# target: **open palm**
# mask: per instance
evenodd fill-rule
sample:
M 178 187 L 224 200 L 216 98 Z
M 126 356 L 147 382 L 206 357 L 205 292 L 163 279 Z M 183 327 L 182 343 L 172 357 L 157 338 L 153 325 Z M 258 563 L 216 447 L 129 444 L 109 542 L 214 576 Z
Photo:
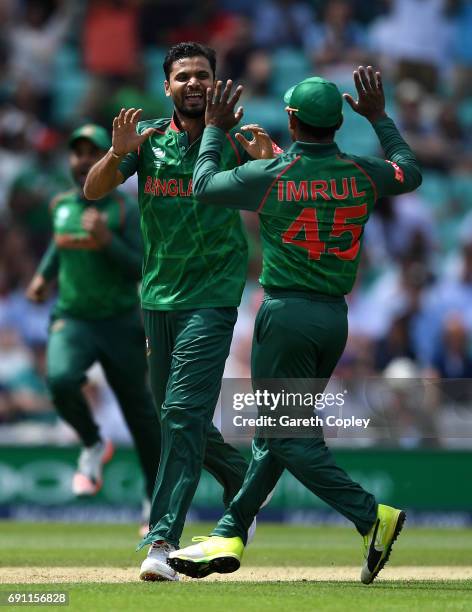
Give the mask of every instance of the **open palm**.
M 113 119 L 112 145 L 113 153 L 118 156 L 123 156 L 138 149 L 141 144 L 146 140 L 155 132 L 155 128 L 148 128 L 141 134 L 136 133 L 136 127 L 142 113 L 142 109 L 131 108 L 127 110 L 122 108 L 118 116 Z

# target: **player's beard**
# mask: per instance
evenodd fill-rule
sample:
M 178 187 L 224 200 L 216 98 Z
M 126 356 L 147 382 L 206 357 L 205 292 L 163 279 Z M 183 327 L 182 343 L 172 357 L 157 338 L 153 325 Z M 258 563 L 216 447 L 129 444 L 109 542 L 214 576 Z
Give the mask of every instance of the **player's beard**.
M 75 184 L 83 190 L 90 167 L 80 167 L 72 169 L 71 173 Z
M 192 119 L 195 118 L 199 118 L 204 117 L 206 108 L 204 103 L 201 108 L 196 108 L 194 109 L 190 108 L 186 108 L 183 104 L 177 103 L 174 99 L 174 105 L 179 114 L 184 117 Z

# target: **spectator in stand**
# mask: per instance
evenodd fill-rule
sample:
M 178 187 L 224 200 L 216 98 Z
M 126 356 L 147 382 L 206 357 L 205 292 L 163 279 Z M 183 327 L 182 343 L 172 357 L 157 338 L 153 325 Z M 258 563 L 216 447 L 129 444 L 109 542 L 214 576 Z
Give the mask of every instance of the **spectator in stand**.
M 455 26 L 454 41 L 454 58 L 456 62 L 454 70 L 454 97 L 456 101 L 472 95 L 472 38 L 471 34 L 472 30 L 472 0 L 463 0 L 460 4 Z
M 224 80 L 230 78 L 234 81 L 244 81 L 244 74 L 251 59 L 254 49 L 252 25 L 249 19 L 240 15 L 232 15 L 227 18 L 225 22 L 222 21 L 220 28 L 213 33 L 210 40 L 210 46 L 216 50 L 219 61 L 218 73 L 220 78 Z
M 142 64 L 137 64 L 126 80 L 97 79 L 90 90 L 82 109 L 82 115 L 91 118 L 98 124 L 108 125 L 112 123 L 118 108 L 143 108 L 142 120 L 148 119 L 156 114 L 165 114 L 163 100 L 148 91 L 146 85 L 148 78 L 145 68 Z
M 23 4 L 22 20 L 13 20 L 8 31 L 10 46 L 10 73 L 16 85 L 27 82 L 32 94 L 37 97 L 40 110 L 40 118 L 46 120 L 51 118 L 51 89 L 53 82 L 53 73 L 52 66 L 57 52 L 65 38 L 74 16 L 74 3 L 70 0 L 26 0 Z
M 462 315 L 458 313 L 453 313 L 446 318 L 443 324 L 441 338 L 436 348 L 434 356 L 432 361 L 432 365 L 440 378 L 472 378 L 472 359 L 470 351 L 470 347 L 471 335 L 465 324 Z
M 377 342 L 375 346 L 375 370 L 382 371 L 392 360 L 400 358 L 407 358 L 411 360 L 415 360 L 415 353 L 410 331 L 411 323 L 411 316 L 407 313 L 394 318 L 386 335 Z
M 353 7 L 352 0 L 328 0 L 324 7 L 321 23 L 316 32 L 311 44 L 315 72 L 333 81 L 343 81 L 351 78 L 353 67 L 368 61 L 365 45 L 365 36 L 363 30 L 353 19 Z
M 157 46 L 167 46 L 173 30 L 175 30 L 177 24 L 181 24 L 199 8 L 200 4 L 192 0 L 149 0 L 141 0 L 139 4 L 139 38 L 144 48 L 149 49 L 153 49 Z M 203 38 L 201 35 L 197 38 L 203 42 Z
M 7 212 L 7 206 L 10 190 L 14 179 L 18 174 L 26 163 L 31 159 L 30 140 L 29 140 L 31 133 L 34 133 L 38 125 L 34 117 L 28 115 L 12 105 L 8 104 L 0 107 L 0 218 L 5 216 Z
M 433 109 L 433 102 L 424 89 L 418 82 L 410 79 L 399 83 L 396 89 L 396 98 L 398 113 L 398 122 L 423 167 L 448 171 L 457 159 L 457 146 L 454 141 L 455 136 L 450 135 L 439 128 L 440 111 L 437 105 Z M 445 115 L 443 119 L 447 121 Z
M 25 418 L 47 419 L 54 418 L 52 407 L 44 381 L 36 369 L 34 353 L 23 344 L 19 335 L 7 322 L 3 321 L 0 325 L 0 388 L 6 389 L 8 401 L 8 412 L 3 415 L 4 420 L 11 422 L 19 421 Z
M 139 60 L 140 54 L 140 42 L 138 34 L 138 14 L 136 3 L 131 0 L 95 0 L 89 3 L 83 30 L 82 49 L 85 66 L 91 74 L 100 76 L 125 78 L 133 72 Z
M 254 15 L 254 37 L 256 45 L 270 49 L 285 47 L 294 47 L 309 50 L 311 42 L 316 35 L 316 27 L 313 10 L 308 3 L 301 0 L 265 0 L 257 4 L 257 8 Z
M 387 16 L 378 18 L 371 27 L 371 46 L 374 53 L 379 54 L 381 65 L 391 65 L 396 80 L 414 79 L 421 83 L 428 92 L 436 92 L 440 73 L 447 65 L 453 38 L 453 27 L 449 17 L 456 4 L 456 0 L 389 0 L 390 12 Z
M 383 198 L 379 199 L 365 232 L 365 246 L 369 255 L 376 266 L 387 266 L 391 260 L 400 260 L 405 253 L 412 253 L 418 260 L 429 261 L 436 245 L 434 218 L 426 201 L 417 192 L 393 198 Z
M 63 191 L 70 187 L 71 183 L 65 168 L 56 156 L 61 143 L 60 135 L 52 130 L 43 128 L 38 134 L 34 144 L 36 154 L 29 163 L 23 166 L 13 181 L 10 193 L 8 205 L 13 223 L 24 230 L 29 244 L 36 258 L 40 257 L 47 247 L 50 239 L 51 229 L 49 206 L 53 198 L 58 192 Z
M 416 254 L 405 253 L 399 262 L 385 269 L 384 273 L 376 280 L 363 296 L 362 304 L 363 315 L 356 318 L 355 325 L 349 327 L 352 334 L 378 340 L 387 336 L 394 320 L 407 314 L 414 318 L 414 329 L 416 329 L 416 318 L 423 301 L 424 290 L 431 281 L 431 274 L 427 262 L 417 259 Z
M 462 322 L 468 334 L 472 334 L 472 231 L 472 216 L 464 221 L 461 239 L 462 243 L 460 257 L 458 264 L 448 276 L 444 275 L 433 285 L 423 298 L 421 308 L 418 314 L 416 341 L 418 348 L 418 357 L 421 364 L 425 367 L 429 368 L 433 365 L 442 342 L 442 334 L 446 327 L 446 323 L 449 318 L 460 314 Z
M 258 49 L 252 52 L 247 59 L 246 69 L 242 79 L 244 83 L 244 95 L 250 98 L 262 98 L 270 96 L 270 92 L 272 68 L 272 63 L 270 55 L 266 50 Z

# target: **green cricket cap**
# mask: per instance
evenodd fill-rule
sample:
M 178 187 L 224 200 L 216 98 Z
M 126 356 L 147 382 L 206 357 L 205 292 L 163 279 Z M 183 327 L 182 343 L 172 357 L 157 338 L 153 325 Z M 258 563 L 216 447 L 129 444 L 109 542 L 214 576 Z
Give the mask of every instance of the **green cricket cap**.
M 101 126 L 94 124 L 86 124 L 73 131 L 69 139 L 69 147 L 72 147 L 76 141 L 83 138 L 89 140 L 100 149 L 107 150 L 111 147 L 111 139 L 106 129 Z
M 310 126 L 323 128 L 337 125 L 342 119 L 342 111 L 343 99 L 339 90 L 335 84 L 320 77 L 315 76 L 304 80 L 287 90 L 284 96 L 284 101 L 287 105 L 286 110 L 291 110 L 302 121 Z

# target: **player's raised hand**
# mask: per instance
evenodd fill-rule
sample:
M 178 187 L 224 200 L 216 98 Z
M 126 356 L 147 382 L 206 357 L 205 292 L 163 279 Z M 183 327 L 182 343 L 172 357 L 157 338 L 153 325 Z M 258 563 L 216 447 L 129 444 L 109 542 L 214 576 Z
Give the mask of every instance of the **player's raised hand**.
M 118 116 L 115 117 L 113 121 L 112 144 L 112 150 L 115 155 L 120 157 L 125 155 L 130 152 L 136 151 L 142 143 L 146 140 L 155 132 L 155 128 L 148 128 L 141 134 L 136 133 L 136 126 L 142 113 L 142 109 L 137 109 L 133 108 L 127 109 L 122 108 Z
M 355 112 L 365 117 L 370 121 L 373 122 L 381 118 L 386 117 L 385 108 L 385 99 L 382 82 L 381 75 L 378 71 L 374 72 L 372 66 L 365 67 L 359 66 L 358 70 L 354 71 L 354 81 L 358 95 L 358 101 L 354 100 L 352 96 L 346 93 L 342 94 L 344 98 Z
M 215 87 L 207 89 L 207 100 L 205 118 L 205 125 L 218 127 L 226 132 L 238 124 L 243 115 L 243 109 L 240 105 L 235 112 L 236 105 L 242 93 L 243 87 L 239 85 L 231 96 L 232 81 L 228 80 L 222 94 L 222 87 L 223 85 L 221 81 L 217 81 Z
M 273 144 L 271 138 L 263 128 L 257 124 L 250 124 L 241 127 L 241 131 L 250 132 L 252 136 L 251 140 L 246 139 L 242 133 L 238 133 L 234 136 L 242 146 L 253 159 L 270 159 L 275 156 L 273 148 Z

